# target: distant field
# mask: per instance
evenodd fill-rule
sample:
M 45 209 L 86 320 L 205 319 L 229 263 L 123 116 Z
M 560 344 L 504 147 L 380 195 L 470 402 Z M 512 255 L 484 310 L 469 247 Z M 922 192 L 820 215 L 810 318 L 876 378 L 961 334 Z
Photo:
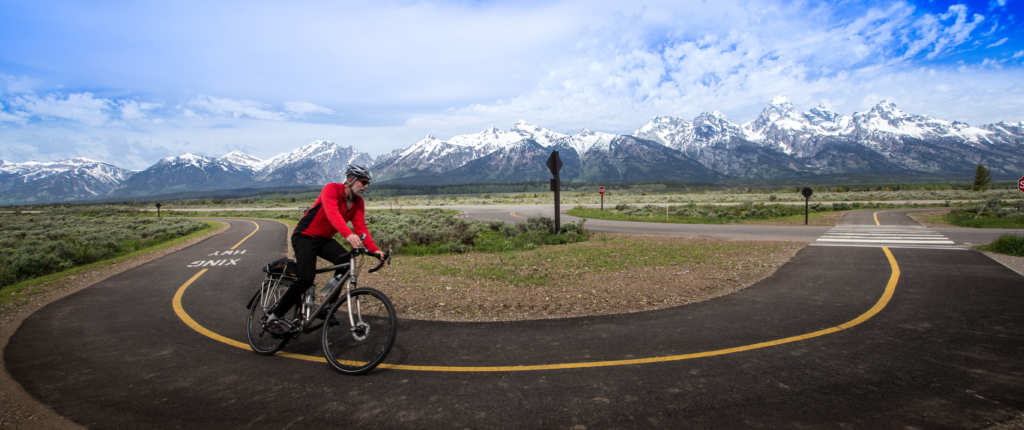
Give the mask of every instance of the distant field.
M 566 212 L 570 215 L 587 218 L 624 221 L 699 224 L 726 224 L 763 223 L 767 221 L 798 221 L 803 224 L 805 208 L 800 205 L 749 203 L 729 206 L 705 205 L 694 204 L 661 206 L 651 205 L 630 205 L 622 204 L 606 208 L 602 210 L 593 208 L 577 207 Z M 816 203 L 808 207 L 810 221 L 825 214 L 860 209 L 894 208 L 899 205 L 876 203 L 869 204 L 853 203 L 838 203 L 826 204 Z
M 993 228 L 1024 229 L 1024 201 L 1016 201 L 1011 204 L 1001 203 L 994 199 L 989 201 L 951 211 L 943 216 L 943 220 L 951 224 L 962 227 L 983 228 Z
M 366 221 L 375 242 L 382 249 L 394 248 L 397 254 L 412 255 L 433 255 L 471 252 L 493 252 L 527 250 L 546 245 L 573 243 L 587 240 L 589 233 L 582 228 L 582 224 L 570 223 L 563 225 L 561 234 L 552 234 L 553 220 L 545 217 L 532 217 L 524 223 L 508 224 L 502 221 L 483 222 L 457 217 L 458 211 L 441 209 L 372 211 L 366 213 Z M 166 212 L 169 217 L 211 217 L 258 218 L 297 221 L 302 217 L 302 211 L 233 211 L 226 209 L 219 211 L 202 212 L 184 211 Z M 145 213 L 144 216 L 153 217 L 154 213 Z
M 39 214 L 0 214 L 0 288 L 33 278 L 65 270 L 130 253 L 182 237 L 206 228 L 205 223 L 179 218 L 158 218 L 126 216 L 132 212 L 111 208 L 72 209 L 54 208 Z
M 976 201 L 997 198 L 1006 200 L 1015 199 L 1024 199 L 1024 194 L 1017 190 L 1002 190 L 977 191 L 961 190 L 850 191 L 815 191 L 810 202 L 899 202 L 930 201 L 938 203 L 962 201 Z M 740 190 L 669 194 L 631 190 L 606 192 L 604 199 L 605 207 L 621 204 L 641 205 L 651 203 L 681 203 L 763 203 L 804 202 L 804 197 L 795 191 L 770 193 L 744 192 Z M 554 201 L 551 192 L 535 193 L 484 194 L 473 196 L 442 196 L 404 197 L 368 200 L 368 205 L 391 207 L 414 206 L 440 206 L 506 204 L 546 204 Z M 562 191 L 561 196 L 561 205 L 601 204 L 601 196 L 595 192 L 570 193 Z

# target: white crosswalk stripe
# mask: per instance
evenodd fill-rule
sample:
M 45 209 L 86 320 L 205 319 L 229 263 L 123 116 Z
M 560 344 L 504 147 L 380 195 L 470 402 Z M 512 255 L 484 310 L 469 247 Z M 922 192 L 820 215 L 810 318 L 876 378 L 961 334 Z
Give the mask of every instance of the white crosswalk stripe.
M 949 249 L 963 250 L 964 248 L 955 246 L 955 242 L 936 232 L 923 227 L 911 226 L 837 226 L 828 231 L 814 242 L 811 246 L 849 246 L 872 247 L 903 247 Z

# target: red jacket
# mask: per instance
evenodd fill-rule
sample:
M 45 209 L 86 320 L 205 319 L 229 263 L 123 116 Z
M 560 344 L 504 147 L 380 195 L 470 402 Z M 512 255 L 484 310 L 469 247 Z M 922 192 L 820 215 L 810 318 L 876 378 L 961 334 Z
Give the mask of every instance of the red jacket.
M 355 196 L 354 202 L 349 204 L 344 195 L 344 183 L 327 183 L 312 208 L 303 217 L 298 224 L 293 234 L 301 234 L 316 238 L 332 238 L 336 233 L 340 233 L 343 238 L 353 234 L 367 234 L 363 242 L 368 251 L 375 252 L 379 250 L 373 241 L 365 224 L 363 198 Z M 349 229 L 347 222 L 351 222 L 353 228 Z

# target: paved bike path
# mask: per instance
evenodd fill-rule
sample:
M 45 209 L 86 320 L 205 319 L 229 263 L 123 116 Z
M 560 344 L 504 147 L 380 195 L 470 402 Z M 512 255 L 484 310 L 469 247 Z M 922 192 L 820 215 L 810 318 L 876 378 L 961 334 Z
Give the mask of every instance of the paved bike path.
M 379 369 L 365 377 L 345 377 L 331 372 L 326 365 L 281 357 L 262 357 L 208 338 L 186 326 L 170 307 L 175 292 L 199 270 L 207 269 L 184 293 L 181 306 L 199 325 L 244 343 L 244 305 L 262 278 L 259 267 L 284 251 L 284 226 L 259 220 L 260 229 L 235 250 L 229 249 L 254 230 L 252 221 L 233 221 L 229 231 L 55 302 L 28 318 L 4 351 L 8 370 L 34 395 L 75 421 L 98 427 L 334 427 L 355 425 L 377 427 L 668 427 L 797 426 L 881 428 L 914 425 L 930 428 L 975 426 L 1024 406 L 1022 294 L 1023 278 L 975 252 L 893 249 L 901 272 L 893 298 L 880 313 L 853 328 L 807 340 L 719 356 L 658 363 L 583 369 L 468 373 Z M 402 320 L 397 344 L 385 363 L 432 366 L 508 366 L 586 362 L 675 355 L 717 350 L 809 333 L 853 320 L 877 303 L 892 275 L 888 259 L 879 248 L 807 248 L 770 278 L 736 294 L 692 305 L 639 314 L 514 323 L 443 323 Z M 289 343 L 285 351 L 320 356 L 318 332 Z M 196 262 L 241 257 L 232 265 L 186 267 Z M 219 254 L 244 248 L 245 254 Z

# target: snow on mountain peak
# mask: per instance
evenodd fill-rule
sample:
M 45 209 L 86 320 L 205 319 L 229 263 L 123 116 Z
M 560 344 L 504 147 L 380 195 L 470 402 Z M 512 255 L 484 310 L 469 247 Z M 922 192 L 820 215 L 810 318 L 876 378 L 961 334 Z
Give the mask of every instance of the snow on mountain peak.
M 160 160 L 160 164 L 185 164 L 200 165 L 204 163 L 209 162 L 211 158 L 191 153 L 187 153 L 177 156 L 166 157 Z
M 523 120 L 521 120 L 512 127 L 511 131 L 517 134 L 523 139 L 531 139 L 545 147 L 549 147 L 565 139 L 569 136 L 546 128 L 536 126 Z
M 785 95 L 780 95 L 775 97 L 770 101 L 769 105 L 789 105 L 789 107 L 793 107 L 791 103 Z
M 267 162 L 251 155 L 242 152 L 238 150 L 234 150 L 219 158 L 219 160 L 238 166 L 245 167 L 254 170 L 258 170 L 265 166 Z
M 884 110 L 894 110 L 898 111 L 899 109 L 893 101 L 889 99 L 882 99 L 875 107 Z

